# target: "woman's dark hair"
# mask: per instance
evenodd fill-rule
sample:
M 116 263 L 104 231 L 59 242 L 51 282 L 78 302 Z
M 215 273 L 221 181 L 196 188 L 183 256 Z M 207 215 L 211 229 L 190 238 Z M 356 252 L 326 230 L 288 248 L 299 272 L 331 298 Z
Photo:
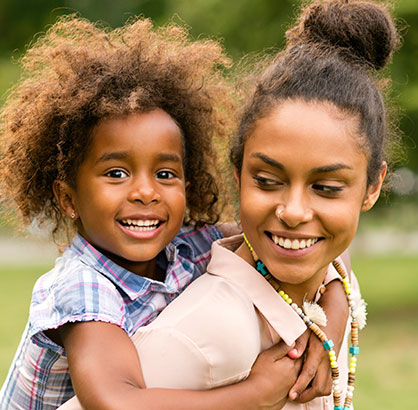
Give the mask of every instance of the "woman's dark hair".
M 55 200 L 52 188 L 54 180 L 60 179 L 75 187 L 77 171 L 89 147 L 92 130 L 101 119 L 122 116 L 137 112 L 146 112 L 159 108 L 167 112 L 178 124 L 183 134 L 185 149 L 185 173 L 188 183 L 186 221 L 198 224 L 217 222 L 220 211 L 219 202 L 218 167 L 212 145 L 213 139 L 226 139 L 233 106 L 232 89 L 222 71 L 231 64 L 218 42 L 206 40 L 192 41 L 184 28 L 173 24 L 156 29 L 148 19 L 133 19 L 115 31 L 74 16 L 62 18 L 29 48 L 21 60 L 23 75 L 12 91 L 1 112 L 1 198 L 15 203 L 24 223 L 49 221 L 55 233 L 67 226 Z
M 242 115 L 237 137 L 231 151 L 231 159 L 234 166 L 241 171 L 245 140 L 251 133 L 257 120 L 268 115 L 274 107 L 286 100 L 299 99 L 309 102 L 329 102 L 348 114 L 359 118 L 359 133 L 362 137 L 369 158 L 368 169 L 368 184 L 375 183 L 380 172 L 382 161 L 387 160 L 388 118 L 381 87 L 376 72 L 385 66 L 399 42 L 398 32 L 387 8 L 380 3 L 357 0 L 318 0 L 302 10 L 295 26 L 286 33 L 287 41 L 286 49 L 275 57 L 273 61 L 258 79 L 249 102 Z

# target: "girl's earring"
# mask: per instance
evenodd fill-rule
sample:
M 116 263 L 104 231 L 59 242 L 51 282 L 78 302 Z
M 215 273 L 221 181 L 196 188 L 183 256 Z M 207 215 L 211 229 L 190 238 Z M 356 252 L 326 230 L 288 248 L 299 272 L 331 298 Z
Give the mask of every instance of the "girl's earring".
M 74 219 L 76 215 L 74 210 L 73 210 L 70 215 L 71 219 Z

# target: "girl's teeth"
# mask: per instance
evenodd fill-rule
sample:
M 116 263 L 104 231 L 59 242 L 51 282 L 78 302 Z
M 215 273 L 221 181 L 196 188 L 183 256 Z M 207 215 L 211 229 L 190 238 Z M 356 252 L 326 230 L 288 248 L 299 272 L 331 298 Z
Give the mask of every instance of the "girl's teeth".
M 308 240 L 302 239 L 301 240 L 295 239 L 291 240 L 287 238 L 277 237 L 279 236 L 273 235 L 272 234 L 272 238 L 275 244 L 277 244 L 282 247 L 286 249 L 291 249 L 296 250 L 301 249 L 308 248 L 314 244 L 319 240 L 317 239 L 306 239 Z
M 123 219 L 122 222 L 126 228 L 130 230 L 141 231 L 147 231 L 155 229 L 159 223 L 159 220 L 141 220 Z
M 129 230 L 138 231 L 147 231 L 154 230 L 155 228 L 155 226 L 140 226 L 130 225 L 125 227 Z

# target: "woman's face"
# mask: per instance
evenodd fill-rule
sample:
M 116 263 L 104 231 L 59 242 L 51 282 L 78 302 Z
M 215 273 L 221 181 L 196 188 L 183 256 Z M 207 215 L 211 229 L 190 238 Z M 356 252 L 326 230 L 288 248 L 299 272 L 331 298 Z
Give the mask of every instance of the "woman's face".
M 382 171 L 378 184 L 367 187 L 367 154 L 360 148 L 358 132 L 358 119 L 348 115 L 329 103 L 309 103 L 299 100 L 291 100 L 279 104 L 268 116 L 257 121 L 254 130 L 245 143 L 241 175 L 235 177 L 240 191 L 240 216 L 243 229 L 259 258 L 264 262 L 271 273 L 281 282 L 284 289 L 291 293 L 293 288 L 309 294 L 322 282 L 329 263 L 346 249 L 354 237 L 358 224 L 360 212 L 370 209 L 378 198 L 386 167 L 382 164 Z

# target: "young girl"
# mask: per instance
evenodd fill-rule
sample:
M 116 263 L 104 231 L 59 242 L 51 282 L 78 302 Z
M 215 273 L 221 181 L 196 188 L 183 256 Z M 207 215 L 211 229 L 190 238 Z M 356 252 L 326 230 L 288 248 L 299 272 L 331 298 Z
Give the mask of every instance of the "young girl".
M 317 398 L 306 405 L 293 402 L 282 403 L 286 409 L 300 408 L 346 410 L 352 408 L 358 350 L 358 329 L 364 325 L 364 309 L 355 277 L 347 274 L 337 256 L 351 243 L 357 228 L 360 213 L 369 210 L 377 200 L 387 171 L 386 149 L 389 135 L 382 95 L 373 78 L 374 72 L 384 67 L 399 39 L 391 17 L 382 4 L 365 1 L 327 0 L 311 4 L 302 12 L 298 26 L 288 33 L 288 47 L 261 76 L 242 117 L 237 140 L 231 154 L 240 200 L 240 214 L 244 234 L 215 242 L 206 274 L 197 280 L 151 324 L 140 329 L 133 338 L 139 353 L 145 384 L 149 387 L 208 389 L 246 379 L 259 352 L 282 340 L 290 346 L 308 326 L 321 341 L 328 355 L 333 382 L 332 396 Z M 321 330 L 325 318 L 314 302 L 319 299 L 323 284 L 336 277 L 340 278 L 346 295 L 340 302 L 350 305 L 351 357 L 348 366 L 345 347 L 338 359 L 327 329 Z
M 229 63 L 218 44 L 208 41 L 190 41 L 183 29 L 174 26 L 153 30 L 149 21 L 138 19 L 115 31 L 104 30 L 84 20 L 68 16 L 57 23 L 29 49 L 23 59 L 24 76 L 16 86 L 2 111 L 2 198 L 14 201 L 25 222 L 46 223 L 56 237 L 67 229 L 76 228 L 77 234 L 54 268 L 38 280 L 34 288 L 28 325 L 0 395 L 0 409 L 54 409 L 74 395 L 74 390 L 88 393 L 80 396 L 86 408 L 131 408 L 151 402 L 156 408 L 259 408 L 284 396 L 295 380 L 282 376 L 289 373 L 296 379 L 299 363 L 286 359 L 278 361 L 290 349 L 279 345 L 263 356 L 248 382 L 210 392 L 184 392 L 144 390 L 137 353 L 129 338 L 142 326 L 151 322 L 186 286 L 206 269 L 211 243 L 223 235 L 214 224 L 219 218 L 217 177 L 211 142 L 214 137 L 222 138 L 226 133 L 233 105 L 229 86 L 221 72 Z

